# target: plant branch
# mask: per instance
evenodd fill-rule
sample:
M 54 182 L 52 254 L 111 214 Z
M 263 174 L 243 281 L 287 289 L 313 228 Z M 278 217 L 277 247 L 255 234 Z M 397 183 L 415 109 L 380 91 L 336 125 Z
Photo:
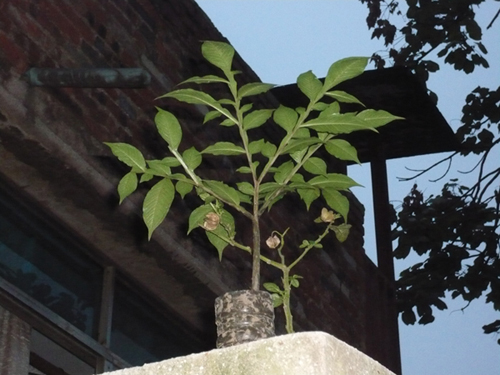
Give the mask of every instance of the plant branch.
M 288 267 L 290 270 L 298 264 L 305 256 L 315 245 L 320 243 L 323 239 L 330 231 L 333 227 L 333 222 L 327 226 L 327 227 L 324 232 L 320 235 L 318 237 L 314 242 L 310 243 L 309 244 L 294 262 L 289 265 Z
M 240 205 L 236 205 L 220 196 L 207 187 L 203 184 L 203 180 L 191 169 L 188 166 L 178 151 L 174 149 L 169 146 L 169 149 L 179 162 L 185 171 L 189 176 L 194 183 L 195 186 L 201 189 L 215 198 L 220 201 L 230 206 L 238 211 L 248 218 L 252 219 L 253 216 L 243 207 Z

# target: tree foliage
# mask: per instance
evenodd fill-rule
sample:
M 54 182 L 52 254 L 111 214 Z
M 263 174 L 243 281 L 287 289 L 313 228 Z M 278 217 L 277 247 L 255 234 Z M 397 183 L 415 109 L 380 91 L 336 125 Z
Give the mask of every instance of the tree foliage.
M 478 87 L 466 96 L 462 111 L 461 126 L 455 131 L 461 147 L 458 151 L 417 174 L 415 178 L 444 162 L 450 162 L 460 156 L 477 156 L 479 160 L 475 168 L 470 172 L 472 183 L 466 186 L 457 180 L 451 180 L 445 183 L 440 194 L 425 198 L 415 185 L 404 201 L 397 215 L 393 234 L 397 244 L 394 254 L 396 258 L 405 258 L 414 252 L 424 260 L 403 271 L 397 281 L 398 308 L 406 324 L 420 323 L 427 324 L 434 320 L 433 309 L 443 310 L 447 308 L 444 299 L 448 293 L 453 298 L 461 297 L 467 304 L 484 295 L 495 310 L 500 311 L 500 209 L 500 165 L 499 161 L 500 125 L 500 87 L 496 87 L 499 77 L 492 77 L 493 87 Z M 484 3 L 494 5 L 494 0 L 412 0 L 402 1 L 380 0 L 360 0 L 368 6 L 367 25 L 373 30 L 372 38 L 382 38 L 388 50 L 387 55 L 375 54 L 371 58 L 379 68 L 388 64 L 409 66 L 425 83 L 431 73 L 438 72 L 441 63 L 449 64 L 456 70 L 467 74 L 472 73 L 478 68 L 489 68 L 485 57 L 488 51 L 483 42 L 483 27 L 491 28 L 498 16 L 500 8 L 492 17 L 488 25 L 479 25 L 475 15 L 478 7 Z M 500 319 L 482 326 L 485 333 L 500 333 Z

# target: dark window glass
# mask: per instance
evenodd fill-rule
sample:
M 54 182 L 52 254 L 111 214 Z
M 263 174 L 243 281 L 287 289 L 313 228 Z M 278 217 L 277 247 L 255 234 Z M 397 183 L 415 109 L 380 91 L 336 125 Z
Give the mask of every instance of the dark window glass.
M 95 338 L 97 334 L 97 326 L 102 280 L 102 268 L 92 261 L 68 241 L 63 240 L 61 235 L 49 228 L 40 221 L 36 221 L 24 214 L 22 209 L 13 202 L 2 195 L 0 190 L 0 276 L 20 289 L 87 334 Z
M 38 374 L 42 373 L 46 375 L 56 375 L 60 374 L 77 375 L 91 375 L 96 373 L 95 368 L 89 365 L 67 350 L 36 330 L 32 330 L 30 340 L 30 362 L 31 370 L 28 374 Z M 38 370 L 33 372 L 32 368 Z
M 115 289 L 111 338 L 111 349 L 130 364 L 137 366 L 178 356 L 190 354 L 200 350 L 190 343 L 180 329 L 154 310 L 139 296 L 118 282 Z

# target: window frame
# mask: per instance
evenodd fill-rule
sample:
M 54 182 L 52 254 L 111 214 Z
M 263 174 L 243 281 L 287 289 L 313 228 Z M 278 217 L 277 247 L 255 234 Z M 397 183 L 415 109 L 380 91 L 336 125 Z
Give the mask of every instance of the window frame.
M 0 182 L 0 195 L 3 196 L 0 207 L 7 205 L 10 212 L 6 217 L 13 216 L 14 222 L 20 222 L 26 230 L 41 233 L 57 233 L 62 243 L 71 245 L 72 251 L 78 251 L 102 268 L 102 279 L 101 298 L 96 316 L 97 320 L 97 337 L 93 338 L 76 327 L 35 299 L 0 276 L 0 305 L 13 313 L 32 327 L 66 349 L 85 362 L 96 369 L 96 373 L 100 373 L 133 366 L 111 350 L 111 332 L 115 291 L 115 285 L 119 279 L 120 284 L 129 289 L 135 294 L 146 300 L 148 304 L 182 331 L 197 341 L 193 345 L 193 349 L 199 348 L 203 349 L 204 339 L 196 340 L 196 333 L 191 331 L 188 325 L 182 324 L 182 320 L 174 314 L 169 314 L 169 308 L 159 302 L 158 298 L 139 285 L 138 281 L 119 271 L 117 266 L 91 245 L 80 239 L 77 234 L 69 230 L 49 213 L 44 212 L 31 203 L 30 197 L 26 197 L 21 193 L 15 193 L 4 188 Z

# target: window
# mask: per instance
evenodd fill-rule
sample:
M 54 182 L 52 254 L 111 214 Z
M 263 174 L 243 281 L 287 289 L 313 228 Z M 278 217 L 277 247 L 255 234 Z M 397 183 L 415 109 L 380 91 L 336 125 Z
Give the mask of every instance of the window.
M 100 296 L 102 285 L 102 268 L 80 253 L 69 248 L 53 235 L 40 227 L 37 228 L 12 216 L 4 206 L 0 211 L 0 276 L 90 336 L 96 339 Z
M 142 365 L 146 363 L 193 353 L 192 345 L 188 343 L 180 329 L 173 325 L 156 311 L 143 299 L 120 283 L 117 283 L 114 300 L 113 319 L 111 334 L 111 349 L 123 358 L 133 365 Z
M 92 252 L 66 233 L 62 227 L 39 215 L 31 208 L 0 189 L 0 296 L 6 296 L 7 307 L 32 327 L 30 362 L 33 374 L 51 375 L 55 374 L 84 375 L 152 362 L 201 351 L 209 347 L 202 339 L 189 332 L 189 328 L 177 323 L 155 299 L 148 297 L 147 291 L 136 289 L 132 280 L 126 280 L 112 266 L 100 264 L 98 256 L 91 256 Z
M 88 375 L 95 374 L 95 368 L 89 365 L 67 350 L 36 330 L 32 330 L 30 340 L 30 373 L 34 374 L 53 375 Z

